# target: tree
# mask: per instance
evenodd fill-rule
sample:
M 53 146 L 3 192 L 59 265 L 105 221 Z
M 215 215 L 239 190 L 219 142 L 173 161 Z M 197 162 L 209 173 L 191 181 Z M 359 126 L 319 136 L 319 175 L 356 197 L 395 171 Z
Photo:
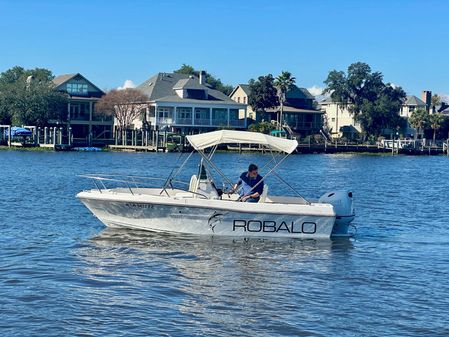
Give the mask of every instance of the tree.
M 433 142 L 435 145 L 436 133 L 441 127 L 444 120 L 444 119 L 443 115 L 435 113 L 430 115 L 429 116 L 429 124 L 431 128 L 433 131 Z
M 329 73 L 327 79 L 323 82 L 327 85 L 323 93 L 330 93 L 333 100 L 341 104 L 346 106 L 355 119 L 360 123 L 365 134 L 379 136 L 383 130 L 388 128 L 395 129 L 402 126 L 403 121 L 398 114 L 403 101 L 406 95 L 402 88 L 383 82 L 383 75 L 379 72 L 372 72 L 368 64 L 360 62 L 349 65 L 346 75 L 344 72 L 334 70 Z
M 439 95 L 435 94 L 431 96 L 431 111 L 436 112 L 436 107 L 440 105 L 442 101 L 441 97 Z
M 428 125 L 429 121 L 429 115 L 425 109 L 420 109 L 413 111 L 409 118 L 409 122 L 411 126 L 417 130 L 416 134 L 415 135 L 415 139 L 417 138 L 417 134 L 418 134 Z
M 274 125 L 272 123 L 265 121 L 261 121 L 261 122 L 253 124 L 250 125 L 249 128 L 250 131 L 257 132 L 261 133 L 268 134 L 275 129 Z
M 276 88 L 274 86 L 274 78 L 271 74 L 267 74 L 269 75 L 259 77 L 258 80 L 251 79 L 249 82 L 250 93 L 248 97 L 248 103 L 252 108 L 256 112 L 261 113 L 265 113 L 266 109 L 273 108 L 278 106 L 278 101 Z
M 286 99 L 286 95 L 287 91 L 291 89 L 291 88 L 295 83 L 295 77 L 292 77 L 291 73 L 287 71 L 282 71 L 280 75 L 277 76 L 274 82 L 274 86 L 276 87 L 277 91 L 278 100 L 280 105 L 280 110 L 279 123 L 282 128 L 283 122 L 283 112 L 284 104 Z
M 53 76 L 51 71 L 43 68 L 38 68 L 27 70 L 21 67 L 16 66 L 0 74 L 0 123 L 9 124 L 19 124 L 40 126 L 44 126 L 51 120 L 63 121 L 66 117 L 67 113 L 67 102 L 68 98 L 66 94 L 56 91 L 52 82 Z
M 222 92 L 227 95 L 228 95 L 232 92 L 233 88 L 233 86 L 223 84 L 221 80 L 217 78 L 210 74 L 206 71 L 205 74 L 205 81 L 211 88 Z M 174 73 L 190 75 L 195 75 L 193 76 L 199 77 L 200 70 L 195 70 L 192 66 L 185 64 L 183 64 L 180 68 L 174 71 Z
M 100 99 L 96 105 L 96 113 L 102 113 L 106 115 L 112 116 L 117 120 L 120 130 L 124 131 L 132 124 L 134 120 L 141 116 L 142 110 L 146 105 L 148 98 L 147 96 L 137 89 L 128 88 L 123 90 L 119 90 L 115 89 L 110 91 Z
M 198 76 L 199 74 L 199 72 L 195 70 L 192 66 L 186 64 L 182 64 L 182 66 L 178 69 L 174 71 L 174 73 L 190 75 L 193 75 Z

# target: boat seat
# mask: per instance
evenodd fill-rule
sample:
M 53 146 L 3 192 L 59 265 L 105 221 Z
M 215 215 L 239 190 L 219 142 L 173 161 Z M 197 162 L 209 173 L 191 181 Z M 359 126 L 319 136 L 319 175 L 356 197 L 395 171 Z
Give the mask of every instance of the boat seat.
M 266 184 L 264 184 L 263 192 L 262 193 L 259 200 L 259 203 L 264 203 L 266 200 L 268 192 L 268 185 Z
M 198 189 L 198 179 L 196 175 L 192 175 L 191 179 L 190 180 L 189 187 L 189 191 L 194 192 Z
M 195 198 L 195 194 L 188 192 L 179 192 L 174 195 L 174 198 L 179 200 L 180 199 L 191 198 Z

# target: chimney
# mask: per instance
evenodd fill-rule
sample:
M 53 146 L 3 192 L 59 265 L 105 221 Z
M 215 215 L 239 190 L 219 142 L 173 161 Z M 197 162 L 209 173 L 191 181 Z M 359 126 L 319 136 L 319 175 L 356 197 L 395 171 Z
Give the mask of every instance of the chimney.
M 202 70 L 199 73 L 199 83 L 202 85 L 206 84 L 205 83 L 206 76 L 206 72 Z
M 431 91 L 424 90 L 423 92 L 422 90 L 421 98 L 424 103 L 425 101 L 426 106 L 426 110 L 429 111 L 431 104 L 431 99 L 432 95 Z

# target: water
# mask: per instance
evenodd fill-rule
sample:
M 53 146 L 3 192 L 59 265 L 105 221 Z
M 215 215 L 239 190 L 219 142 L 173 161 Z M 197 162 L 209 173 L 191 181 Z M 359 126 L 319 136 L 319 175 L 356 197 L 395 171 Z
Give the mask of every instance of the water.
M 177 162 L 178 154 L 12 152 L 4 151 L 0 153 L 0 335 L 5 336 L 65 336 L 202 335 L 225 336 L 233 335 L 356 336 L 449 336 L 449 214 L 447 169 L 449 161 L 448 157 L 410 157 L 331 155 L 299 155 L 290 157 L 281 171 L 284 177 L 308 197 L 315 197 L 335 188 L 350 188 L 355 194 L 358 232 L 355 239 L 330 241 L 268 240 L 239 240 L 155 234 L 124 230 L 106 230 L 74 197 L 78 191 L 91 187 L 90 182 L 75 175 L 85 173 L 113 173 L 166 175 Z M 260 155 L 217 154 L 215 160 L 235 177 L 252 161 L 261 164 L 268 158 Z M 270 192 L 284 193 L 289 191 L 270 182 Z

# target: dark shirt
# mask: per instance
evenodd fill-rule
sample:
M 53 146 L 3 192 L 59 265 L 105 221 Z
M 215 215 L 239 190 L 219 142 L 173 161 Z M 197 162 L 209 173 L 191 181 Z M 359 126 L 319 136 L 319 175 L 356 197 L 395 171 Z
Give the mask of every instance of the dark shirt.
M 257 184 L 262 180 L 262 176 L 258 175 L 257 176 L 256 178 L 249 177 L 249 176 L 248 172 L 243 172 L 241 175 L 237 185 L 242 185 L 240 184 L 244 183 L 250 187 L 250 188 L 245 189 L 245 186 L 243 186 L 243 195 L 247 195 L 252 194 L 258 192 L 260 196 L 263 193 L 264 183 L 263 180 L 256 188 L 252 189 L 251 188 L 255 186 Z M 249 191 L 246 190 L 251 190 Z

